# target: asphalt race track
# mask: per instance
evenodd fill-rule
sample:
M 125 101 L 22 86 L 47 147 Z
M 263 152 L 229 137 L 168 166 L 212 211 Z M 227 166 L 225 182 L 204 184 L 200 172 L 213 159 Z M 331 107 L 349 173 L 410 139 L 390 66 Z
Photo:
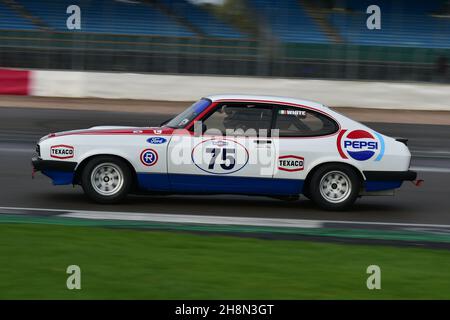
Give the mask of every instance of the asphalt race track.
M 391 136 L 409 138 L 409 145 L 413 155 L 412 166 L 419 171 L 419 178 L 426 180 L 422 187 L 416 187 L 411 183 L 405 183 L 394 197 L 365 197 L 358 200 L 350 212 L 325 212 L 318 209 L 306 198 L 290 202 L 260 197 L 230 196 L 130 196 L 124 204 L 111 206 L 99 205 L 89 202 L 84 196 L 80 187 L 63 186 L 53 187 L 49 179 L 39 174 L 32 181 L 30 160 L 34 150 L 36 141 L 42 136 L 51 132 L 83 128 L 99 125 L 120 125 L 143 126 L 157 125 L 170 117 L 170 115 L 85 111 L 15 108 L 0 108 L 0 207 L 45 208 L 131 212 L 259 217 L 302 219 L 360 221 L 411 223 L 445 224 L 450 225 L 450 126 L 370 123 L 369 127 Z

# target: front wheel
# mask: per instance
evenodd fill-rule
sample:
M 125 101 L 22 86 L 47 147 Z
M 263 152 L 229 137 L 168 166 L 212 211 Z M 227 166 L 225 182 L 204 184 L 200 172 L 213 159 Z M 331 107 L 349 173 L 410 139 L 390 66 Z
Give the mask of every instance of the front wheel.
M 354 169 L 344 165 L 334 164 L 329 164 L 321 167 L 314 173 L 310 181 L 309 189 L 311 198 L 317 205 L 326 210 L 344 210 L 349 208 L 355 201 L 359 194 L 361 186 L 361 179 Z
M 103 156 L 99 156 L 90 160 L 82 171 L 81 180 L 81 184 L 84 191 L 88 197 L 96 202 L 105 204 L 116 203 L 122 200 L 127 196 L 132 184 L 132 176 L 130 170 L 125 162 L 121 159 Z

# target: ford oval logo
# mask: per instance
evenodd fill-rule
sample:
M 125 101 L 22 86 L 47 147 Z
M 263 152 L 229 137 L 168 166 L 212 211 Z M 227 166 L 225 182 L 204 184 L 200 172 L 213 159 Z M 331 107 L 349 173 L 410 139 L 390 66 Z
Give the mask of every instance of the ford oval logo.
M 193 147 L 191 155 L 193 163 L 201 170 L 213 174 L 221 174 L 221 175 L 234 173 L 240 170 L 246 166 L 249 160 L 249 152 L 245 146 L 233 140 L 222 138 L 218 139 L 215 138 L 203 141 Z
M 147 139 L 147 142 L 151 144 L 162 144 L 168 141 L 166 140 L 168 139 L 161 137 L 151 137 Z

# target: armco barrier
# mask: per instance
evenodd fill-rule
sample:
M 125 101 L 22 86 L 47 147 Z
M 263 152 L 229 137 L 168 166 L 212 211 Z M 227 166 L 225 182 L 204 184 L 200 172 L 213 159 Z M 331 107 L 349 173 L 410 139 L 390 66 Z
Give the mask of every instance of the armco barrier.
M 106 73 L 92 72 L 52 71 L 43 70 L 28 71 L 17 71 L 5 70 L 0 73 L 6 76 L 11 73 L 22 80 L 0 80 L 0 85 L 5 87 L 0 89 L 0 93 L 13 94 L 27 94 L 35 96 L 56 97 L 82 97 L 116 99 L 160 100 L 173 101 L 193 101 L 207 95 L 225 93 L 248 94 L 261 94 L 293 97 L 319 101 L 332 107 L 357 107 L 387 109 L 426 110 L 450 110 L 450 84 L 432 84 L 396 82 L 317 80 L 275 78 L 199 76 L 156 74 Z

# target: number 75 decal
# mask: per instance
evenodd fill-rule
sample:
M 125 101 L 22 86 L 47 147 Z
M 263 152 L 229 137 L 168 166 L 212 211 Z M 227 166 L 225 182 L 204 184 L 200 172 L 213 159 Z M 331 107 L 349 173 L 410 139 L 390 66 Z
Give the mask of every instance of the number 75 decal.
M 249 160 L 249 152 L 243 145 L 236 141 L 229 139 L 210 139 L 201 142 L 194 147 L 192 151 L 192 160 L 196 167 L 205 172 L 213 174 L 230 174 L 239 170 L 246 166 Z
M 235 149 L 226 148 L 220 149 L 222 148 L 207 148 L 206 151 L 207 153 L 211 153 L 212 155 L 208 168 L 209 169 L 213 170 L 216 163 L 216 161 L 220 154 L 222 154 L 222 158 L 223 162 L 220 165 L 221 168 L 225 170 L 230 170 L 234 168 L 235 164 Z

